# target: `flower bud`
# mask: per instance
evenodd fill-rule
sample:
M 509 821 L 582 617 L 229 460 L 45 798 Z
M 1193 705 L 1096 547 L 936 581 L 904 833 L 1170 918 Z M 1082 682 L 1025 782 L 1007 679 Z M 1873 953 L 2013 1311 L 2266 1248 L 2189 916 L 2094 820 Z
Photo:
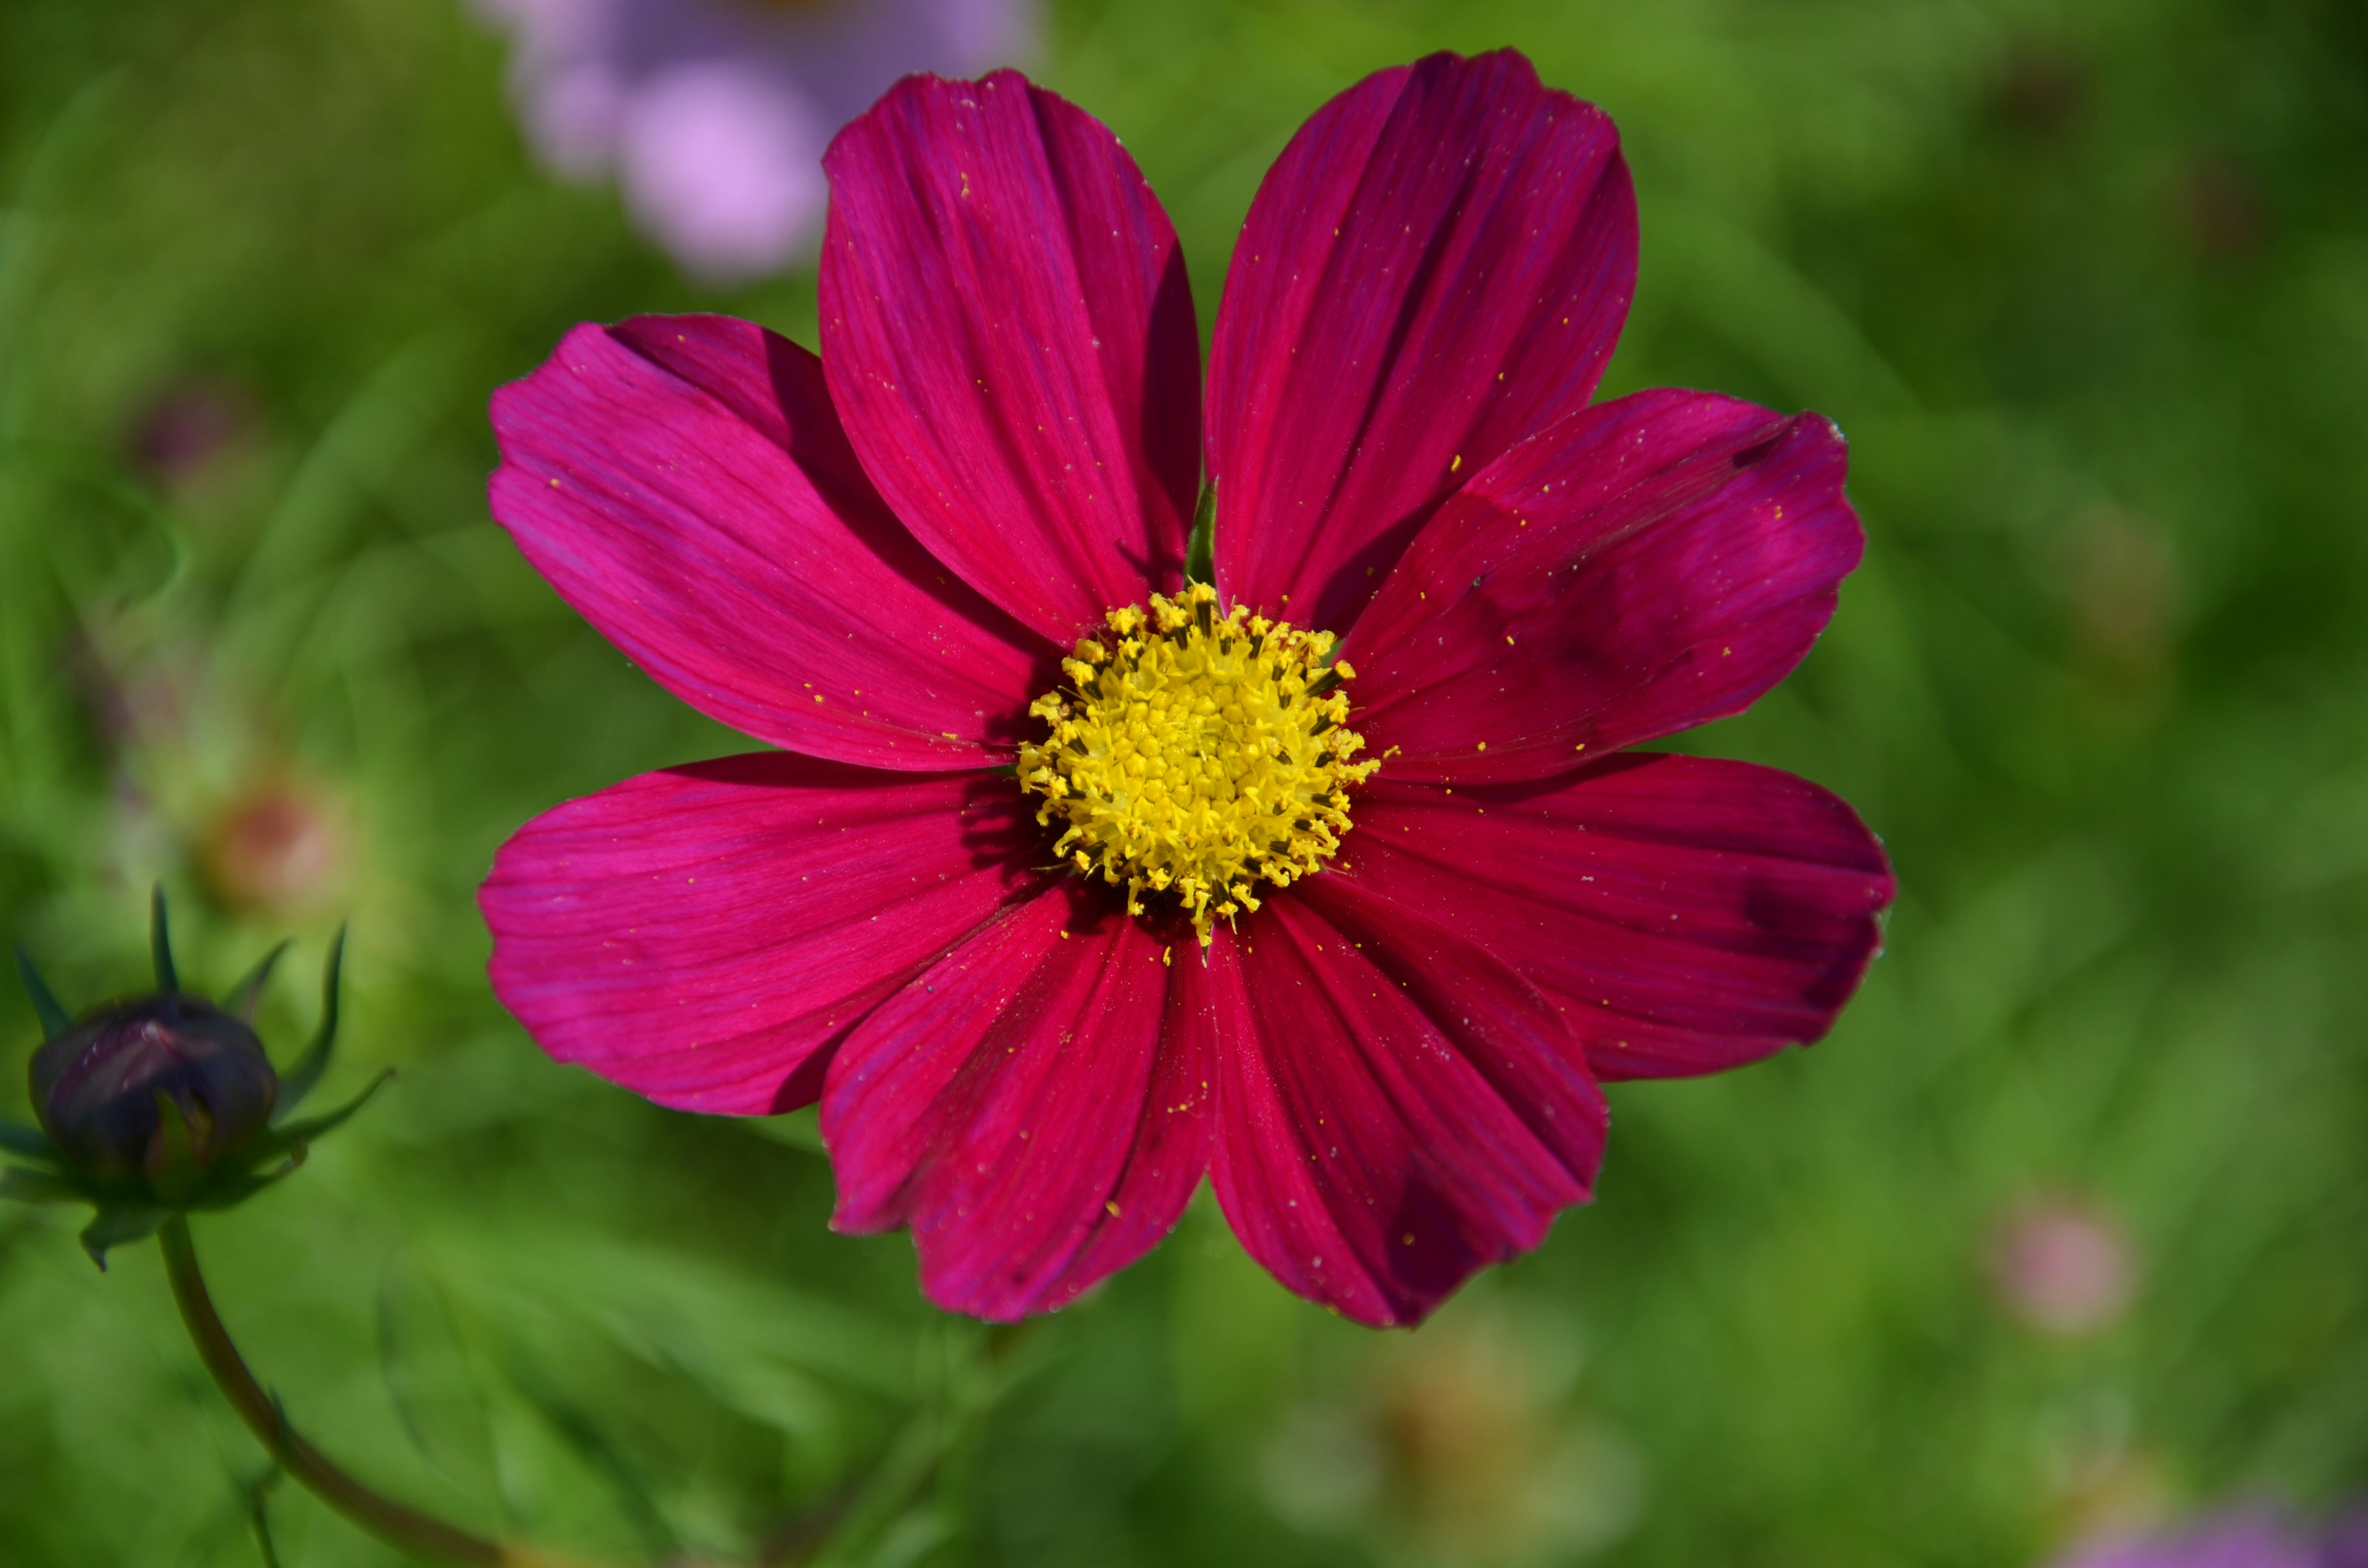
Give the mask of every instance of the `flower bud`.
M 267 1137 L 279 1093 L 279 1080 L 255 1032 L 240 1019 L 193 995 L 165 991 L 97 1010 L 38 1050 L 29 1067 L 32 1097 L 44 1130 L 59 1150 L 59 1164 L 71 1179 L 102 1199 L 179 1205 L 194 1199 L 216 1173 L 237 1171 Z

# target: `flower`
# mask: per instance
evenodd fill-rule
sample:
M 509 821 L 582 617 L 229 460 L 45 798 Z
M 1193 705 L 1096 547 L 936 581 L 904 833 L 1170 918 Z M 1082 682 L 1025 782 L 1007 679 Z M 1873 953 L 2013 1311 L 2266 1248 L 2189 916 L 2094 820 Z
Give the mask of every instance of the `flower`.
M 1017 74 L 904 81 L 833 143 L 817 356 L 746 323 L 690 316 L 575 328 L 544 367 L 496 394 L 492 511 L 562 596 L 664 687 L 781 750 L 650 773 L 545 813 L 505 845 L 482 892 L 495 989 L 546 1051 L 676 1108 L 760 1116 L 819 1100 L 845 1232 L 911 1227 L 932 1301 L 994 1320 L 1054 1308 L 1156 1244 L 1205 1176 L 1247 1250 L 1292 1290 L 1377 1325 L 1417 1321 L 1476 1268 L 1530 1248 L 1591 1188 L 1607 1124 L 1600 1080 L 1716 1072 L 1822 1035 L 1870 962 L 1893 883 L 1879 846 L 1839 799 L 1772 769 L 1622 749 L 1745 708 L 1804 656 L 1863 548 L 1833 426 L 1713 395 L 1656 391 L 1588 406 L 1631 296 L 1636 240 L 1631 188 L 1611 122 L 1506 52 L 1384 70 L 1324 107 L 1266 176 L 1237 246 L 1215 331 L 1205 418 L 1213 517 L 1195 548 L 1203 455 L 1199 341 L 1177 239 L 1144 181 L 1106 127 Z
M 202 485 L 218 467 L 252 443 L 257 419 L 251 399 L 238 385 L 218 378 L 188 377 L 164 387 L 141 409 L 129 443 L 137 460 L 176 497 L 184 497 Z
M 336 1028 L 343 932 L 329 951 L 319 1031 L 284 1077 L 277 1072 L 251 1026 L 253 1010 L 286 944 L 273 950 L 217 1005 L 181 988 L 171 951 L 162 889 L 152 903 L 156 990 L 70 1017 L 20 947 L 16 953 L 18 972 L 42 1022 L 45 1040 L 30 1061 L 28 1076 L 38 1129 L 0 1119 L 0 1153 L 29 1163 L 0 1169 L 0 1196 L 34 1202 L 89 1202 L 98 1210 L 81 1241 L 100 1268 L 109 1247 L 150 1234 L 173 1212 L 231 1207 L 300 1166 L 311 1142 L 340 1125 L 374 1093 L 385 1074 L 338 1111 L 298 1121 L 290 1118 L 329 1065 Z
M 2368 1568 L 2368 1506 L 2356 1505 L 2322 1539 L 2319 1568 Z
M 2358 1568 L 2368 1562 L 2368 1511 L 2358 1511 L 2321 1533 L 2305 1530 L 2280 1509 L 2251 1507 L 2223 1513 L 2171 1533 L 2109 1540 L 2082 1549 L 2063 1562 L 2062 1568 Z
M 370 888 L 354 783 L 300 761 L 279 732 L 271 703 L 245 681 L 216 642 L 155 615 L 94 617 L 72 647 L 68 670 L 95 729 L 112 755 L 114 819 L 109 858 L 124 880 L 143 880 L 163 866 L 188 867 L 217 910 L 279 918 L 310 915 Z
M 220 807 L 203 838 L 198 865 L 209 890 L 222 905 L 233 910 L 290 913 L 321 907 L 349 881 L 349 832 L 341 805 L 326 790 L 298 775 L 287 772 L 256 779 Z
M 1034 30 L 1032 0 L 480 0 L 484 11 L 517 34 L 513 83 L 525 129 L 542 160 L 561 175 L 591 179 L 615 166 L 633 218 L 694 275 L 728 282 L 777 270 L 812 245 L 826 199 L 819 159 L 831 133 L 906 71 L 969 72 L 1015 58 Z
M 2105 1330 L 2123 1318 L 2135 1292 L 2139 1268 L 2134 1244 L 2119 1219 L 2095 1203 L 2068 1196 L 2023 1200 L 2009 1213 L 1994 1239 L 1989 1267 L 1994 1289 L 2006 1308 L 2027 1325 L 2058 1335 L 2076 1336 Z
M 41 1125 L 65 1159 L 90 1176 L 94 1188 L 109 1194 L 162 1189 L 250 1153 L 267 1128 L 279 1093 L 277 1075 L 248 1023 L 199 998 L 162 993 L 103 1007 L 41 1048 L 33 1058 L 29 1077 Z

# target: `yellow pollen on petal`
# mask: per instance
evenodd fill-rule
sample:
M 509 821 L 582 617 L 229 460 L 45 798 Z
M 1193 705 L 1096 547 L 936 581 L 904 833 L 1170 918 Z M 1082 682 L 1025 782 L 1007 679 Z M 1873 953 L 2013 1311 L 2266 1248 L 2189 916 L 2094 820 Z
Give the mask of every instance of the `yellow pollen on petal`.
M 1042 742 L 1020 746 L 1017 773 L 1024 790 L 1042 798 L 1037 822 L 1062 829 L 1053 855 L 1126 891 L 1129 913 L 1145 915 L 1149 899 L 1175 899 L 1206 948 L 1218 920 L 1259 908 L 1258 881 L 1280 887 L 1314 873 L 1337 853 L 1349 824 L 1349 791 L 1380 767 L 1380 759 L 1354 760 L 1364 741 L 1345 724 L 1350 708 L 1342 687 L 1355 672 L 1332 657 L 1337 638 L 1251 616 L 1244 606 L 1219 616 L 1212 586 L 1192 583 L 1178 595 L 1108 611 L 1105 631 L 1081 641 L 1062 666 L 1070 683 L 1037 698 L 1028 710 L 1051 732 Z

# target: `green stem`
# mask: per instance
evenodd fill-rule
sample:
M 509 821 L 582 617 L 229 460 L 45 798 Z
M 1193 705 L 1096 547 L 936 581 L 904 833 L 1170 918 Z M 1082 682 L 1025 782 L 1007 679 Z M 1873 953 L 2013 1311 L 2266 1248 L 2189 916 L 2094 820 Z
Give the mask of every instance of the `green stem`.
M 176 1214 L 161 1228 L 160 1238 L 176 1301 L 206 1368 L 250 1430 L 291 1477 L 355 1524 L 393 1546 L 423 1558 L 476 1568 L 595 1568 L 582 1560 L 484 1539 L 391 1500 L 355 1479 L 292 1429 L 276 1400 L 257 1382 L 229 1335 L 211 1299 L 197 1259 L 186 1218 Z

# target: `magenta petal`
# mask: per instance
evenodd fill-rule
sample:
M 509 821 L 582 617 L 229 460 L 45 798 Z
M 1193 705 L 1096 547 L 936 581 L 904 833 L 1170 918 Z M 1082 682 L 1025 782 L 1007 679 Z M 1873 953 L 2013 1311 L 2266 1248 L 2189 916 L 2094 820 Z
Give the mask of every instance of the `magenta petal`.
M 890 516 L 852 456 L 812 354 L 753 324 L 717 317 L 646 317 L 611 327 L 578 326 L 539 370 L 496 393 L 492 413 L 505 460 L 490 483 L 492 511 L 564 597 L 664 687 L 702 711 L 753 736 L 809 755 L 890 768 L 942 769 L 1008 759 L 1017 719 L 1056 653 L 934 562 Z
M 1588 1196 L 1602 1146 L 1606 1116 L 1600 1093 L 1552 1008 L 1531 986 L 1481 950 L 1420 920 L 1399 919 L 1360 890 L 1320 876 L 1271 901 L 1239 941 L 1222 930 L 1212 954 L 1220 1029 L 1219 1140 L 1212 1168 L 1218 1199 L 1244 1246 L 1287 1288 L 1364 1323 L 1384 1325 L 1417 1322 L 1477 1268 L 1538 1244 L 1557 1210 Z
M 1181 254 L 1166 215 L 1117 138 L 1087 114 L 1010 71 L 974 83 L 909 76 L 839 134 L 825 160 L 833 194 L 819 279 L 821 333 L 831 390 L 866 469 L 915 535 L 982 592 L 1043 635 L 1065 643 L 1107 609 L 1178 583 L 1199 479 L 1199 344 Z
M 1312 627 L 1346 631 L 1421 520 L 1448 491 L 1518 442 L 1588 403 L 1624 319 L 1634 283 L 1637 233 L 1633 191 L 1612 124 L 1597 108 L 1542 86 L 1527 60 L 1504 51 L 1469 60 L 1444 53 L 1376 74 L 1332 100 L 1303 127 L 1264 180 L 1235 248 L 1214 335 L 1209 392 L 1209 465 L 1218 487 L 1214 567 L 1225 597 Z
M 1877 917 L 1896 890 L 1882 847 L 1841 799 L 1793 775 L 1747 764 L 1672 755 L 1629 755 L 1547 783 L 1452 790 L 1374 778 L 1359 792 L 1353 829 L 1333 873 L 1409 915 L 1452 926 L 1532 981 L 1557 1005 L 1601 1078 L 1688 1075 L 1727 1069 L 1825 1035 L 1881 945 Z
M 544 812 L 503 846 L 479 899 L 495 943 L 489 971 L 495 993 L 552 1058 L 582 1065 L 664 1106 L 758 1116 L 814 1100 L 830 1046 L 897 987 L 1037 884 L 1021 868 L 1042 841 L 997 776 L 886 774 L 786 755 L 758 754 L 647 774 Z
M 840 1186 L 837 1228 L 863 1233 L 910 1223 L 920 1256 L 923 1290 L 939 1306 L 1000 1321 L 1055 1308 L 1148 1249 L 1170 1231 L 1208 1165 L 1210 1012 L 1197 957 L 1173 956 L 1166 942 L 1095 894 L 1062 889 L 1008 913 L 879 1007 L 834 1059 L 823 1102 L 823 1129 Z
M 1411 546 L 1342 649 L 1358 671 L 1355 725 L 1377 752 L 1396 746 L 1387 776 L 1468 783 L 1547 777 L 1611 750 L 1740 711 L 1797 665 L 1834 611 L 1839 583 L 1860 561 L 1864 536 L 1842 492 L 1847 451 L 1833 425 L 1815 414 L 1786 417 L 1745 402 L 1706 394 L 1656 390 L 1595 407 L 1509 452 L 1450 500 Z

